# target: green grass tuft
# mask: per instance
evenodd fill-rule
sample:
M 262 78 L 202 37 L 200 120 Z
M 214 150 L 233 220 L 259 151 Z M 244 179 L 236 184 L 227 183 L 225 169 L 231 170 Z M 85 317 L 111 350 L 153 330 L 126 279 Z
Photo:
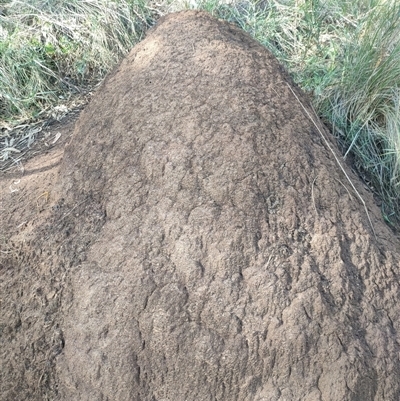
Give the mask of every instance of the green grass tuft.
M 91 88 L 99 82 L 105 75 L 132 47 L 142 36 L 145 31 L 153 21 L 152 13 L 144 1 L 78 0 L 63 1 L 41 0 L 13 1 L 5 3 L 0 20 L 1 24 L 0 37 L 0 119 L 8 123 L 15 123 L 35 117 L 45 109 L 49 108 L 71 96 Z
M 345 147 L 345 157 L 349 154 L 354 155 L 356 165 L 361 173 L 378 191 L 384 199 L 383 212 L 386 220 L 395 224 L 400 215 L 400 102 L 400 4 L 388 1 L 379 3 L 366 12 L 358 22 L 356 27 L 343 42 L 332 76 L 317 100 L 318 109 L 323 117 L 330 122 L 333 132 Z

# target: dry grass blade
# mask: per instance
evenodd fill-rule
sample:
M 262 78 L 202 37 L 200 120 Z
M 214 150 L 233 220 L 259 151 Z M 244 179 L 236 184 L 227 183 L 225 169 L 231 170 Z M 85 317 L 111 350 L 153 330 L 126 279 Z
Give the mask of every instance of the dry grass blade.
M 353 183 L 342 165 L 335 152 L 332 148 L 325 136 L 320 129 L 316 123 L 313 117 L 306 108 L 303 104 L 299 98 L 288 83 L 287 85 L 294 96 L 317 130 L 322 138 L 324 142 L 334 157 L 337 163 L 347 179 L 355 193 L 362 203 L 368 219 L 370 225 L 374 235 L 375 239 L 377 239 L 376 233 L 374 228 L 365 202 L 355 187 Z

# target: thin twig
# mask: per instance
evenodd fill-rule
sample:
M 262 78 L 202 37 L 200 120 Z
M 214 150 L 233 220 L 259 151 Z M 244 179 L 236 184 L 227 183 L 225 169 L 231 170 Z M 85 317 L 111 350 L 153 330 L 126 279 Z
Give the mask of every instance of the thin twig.
M 314 196 L 314 184 L 317 178 L 318 177 L 315 177 L 312 183 L 311 191 L 313 204 L 316 214 L 318 217 L 318 212 L 316 206 Z
M 348 181 L 363 205 L 369 222 L 374 235 L 375 239 L 377 239 L 377 237 L 368 211 L 365 202 L 355 187 L 342 165 L 328 141 L 325 137 L 312 116 L 309 112 L 305 107 L 288 83 L 286 83 L 290 90 L 293 94 L 307 115 L 312 122 L 323 139 L 326 145 L 333 155 L 337 163 L 341 169 Z
M 342 185 L 347 192 L 351 199 L 352 196 L 349 190 L 348 189 L 341 180 L 334 178 L 334 179 Z

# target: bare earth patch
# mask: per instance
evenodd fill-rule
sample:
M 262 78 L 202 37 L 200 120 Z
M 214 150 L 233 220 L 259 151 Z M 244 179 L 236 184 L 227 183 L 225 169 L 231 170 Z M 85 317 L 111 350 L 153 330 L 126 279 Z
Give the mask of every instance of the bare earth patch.
M 273 56 L 238 28 L 199 12 L 185 12 L 165 17 L 110 75 L 82 113 L 64 151 L 63 144 L 26 164 L 24 173 L 13 172 L 1 178 L 2 246 L 1 250 L 0 379 L 2 400 L 237 400 L 397 401 L 400 397 L 400 329 L 399 242 L 383 222 L 371 195 L 346 166 L 344 174 L 326 141 L 330 135 L 319 122 L 313 125 L 307 113 L 312 113 L 300 91 L 294 87 Z M 345 175 L 349 177 L 365 204 L 365 208 Z

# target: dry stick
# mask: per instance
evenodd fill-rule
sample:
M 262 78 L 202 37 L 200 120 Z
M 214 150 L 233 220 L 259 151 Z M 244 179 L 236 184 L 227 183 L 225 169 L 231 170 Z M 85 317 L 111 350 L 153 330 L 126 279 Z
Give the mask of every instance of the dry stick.
M 342 181 L 336 178 L 333 178 L 342 185 L 349 195 L 351 198 L 352 196 L 350 192 L 346 186 L 342 183 Z
M 314 184 L 316 180 L 317 177 L 315 177 L 312 183 L 311 193 L 312 195 L 313 205 L 317 216 L 318 216 L 318 212 L 316 206 L 314 196 Z
M 351 186 L 362 203 L 364 207 L 366 214 L 374 235 L 375 239 L 377 239 L 377 237 L 368 211 L 365 202 L 355 187 L 339 160 L 334 151 L 320 129 L 315 122 L 313 118 L 288 83 L 286 83 L 290 90 L 293 94 L 307 115 L 312 122 L 323 139 L 326 145 L 333 155 L 337 163 L 346 177 Z

